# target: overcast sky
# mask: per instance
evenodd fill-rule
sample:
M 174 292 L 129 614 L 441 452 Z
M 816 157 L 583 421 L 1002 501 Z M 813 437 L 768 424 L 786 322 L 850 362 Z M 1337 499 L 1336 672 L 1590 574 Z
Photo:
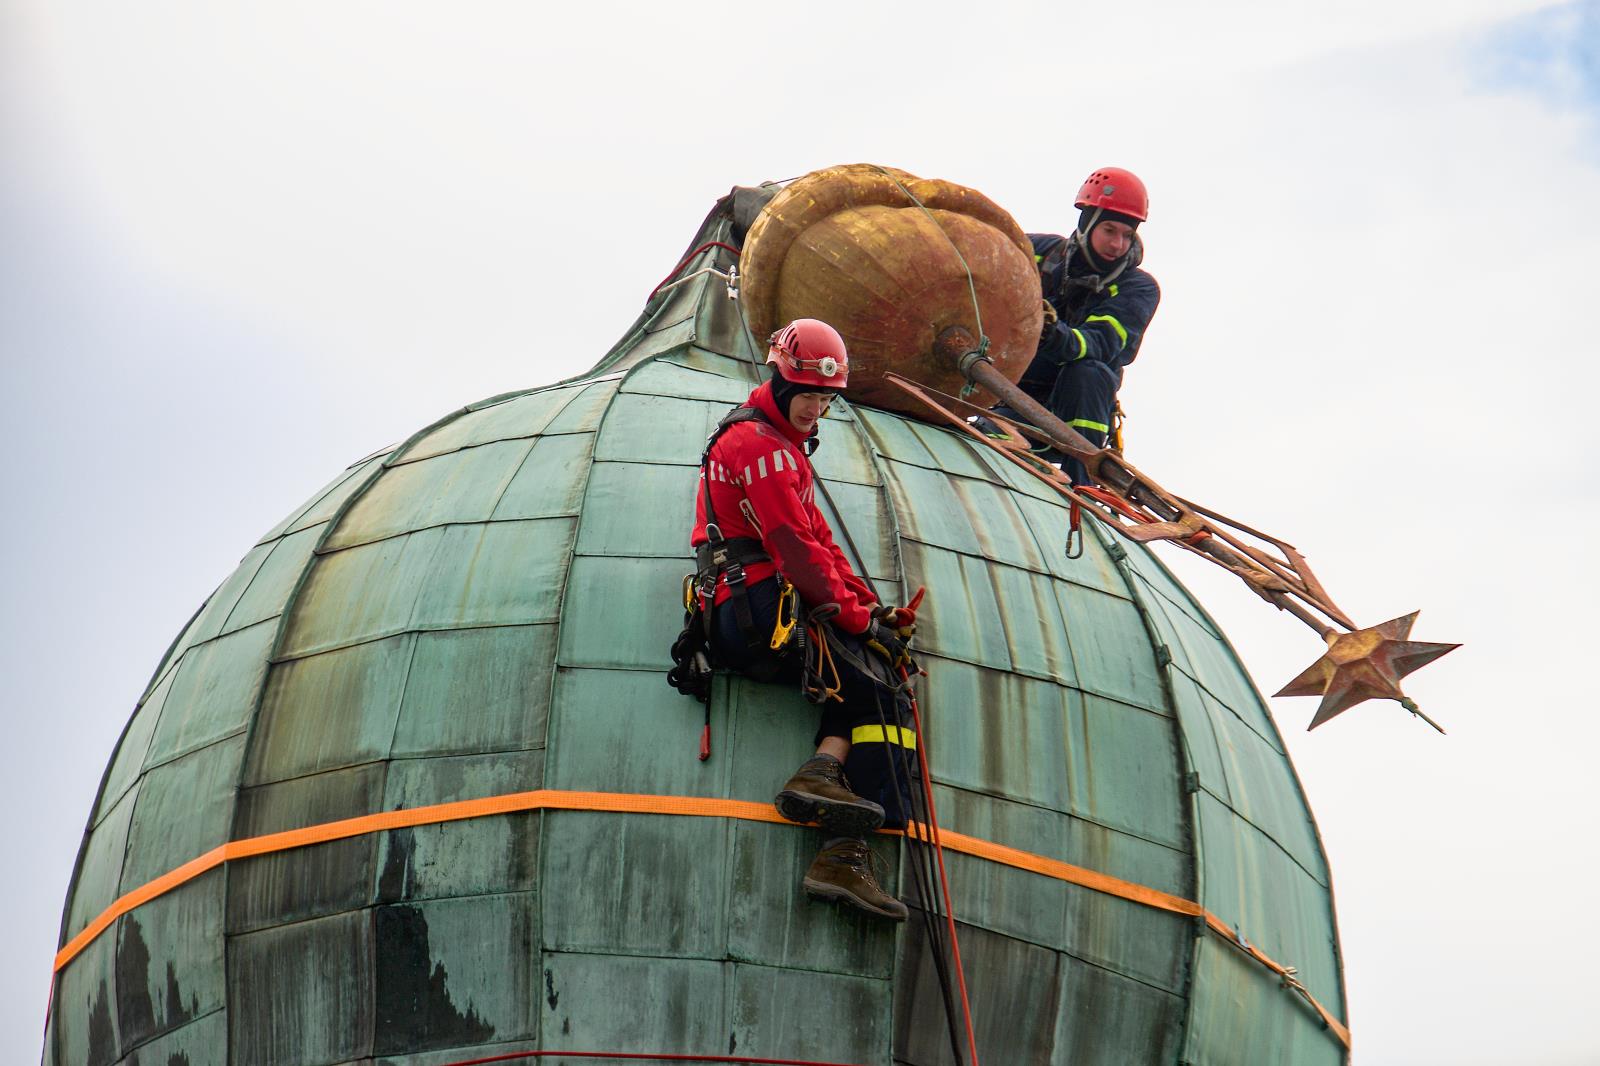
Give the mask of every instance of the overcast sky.
M 1129 166 L 1152 190 L 1146 261 L 1165 297 L 1124 391 L 1130 459 L 1169 488 L 1294 541 L 1361 625 L 1422 608 L 1416 638 L 1467 643 L 1406 686 L 1451 735 L 1443 738 L 1390 703 L 1366 704 L 1308 735 L 1315 700 L 1271 701 L 1318 820 L 1333 872 L 1359 1063 L 1592 1064 L 1600 1060 L 1591 993 L 1599 936 L 1595 764 L 1600 715 L 1589 677 L 1600 476 L 1592 253 L 1600 244 L 1600 2 L 1548 6 L 1505 0 L 1125 4 L 1002 4 L 574 5 L 557 19 L 515 3 L 84 4 L 59 0 L 0 0 L 0 391 L 6 446 L 0 474 L 0 670 L 10 731 L 0 781 L 12 842 L 0 953 L 0 1061 L 36 1061 L 60 911 L 83 825 L 121 726 L 171 638 L 256 539 L 343 467 L 467 402 L 568 376 L 591 365 L 625 329 L 720 193 L 838 163 L 871 161 L 980 188 L 1034 232 L 1072 225 L 1071 193 L 1095 165 Z M 1317 638 L 1227 578 L 1165 552 L 1225 627 L 1264 691 L 1274 691 L 1319 654 Z

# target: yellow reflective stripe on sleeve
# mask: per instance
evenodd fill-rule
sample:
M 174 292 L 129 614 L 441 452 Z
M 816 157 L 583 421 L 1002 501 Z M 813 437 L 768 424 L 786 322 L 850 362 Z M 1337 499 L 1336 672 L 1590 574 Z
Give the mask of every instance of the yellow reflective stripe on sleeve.
M 1085 323 L 1098 322 L 1108 322 L 1119 336 L 1122 348 L 1126 346 L 1128 339 L 1127 331 L 1116 317 L 1108 315 L 1093 315 L 1086 318 Z
M 1035 253 L 1034 257 L 1036 262 L 1037 263 L 1041 262 L 1044 257 L 1043 254 Z
M 909 728 L 894 726 L 888 727 L 887 740 L 885 727 L 881 724 L 856 726 L 852 729 L 851 744 L 872 743 L 897 743 L 906 748 L 915 750 L 916 746 L 916 734 Z
M 1077 355 L 1073 357 L 1073 361 L 1084 358 L 1087 354 L 1087 342 L 1080 330 L 1073 328 L 1071 332 L 1077 339 L 1079 347 Z
M 1074 419 L 1067 423 L 1070 427 L 1088 428 L 1104 433 L 1109 431 L 1108 425 L 1087 419 L 1080 418 Z

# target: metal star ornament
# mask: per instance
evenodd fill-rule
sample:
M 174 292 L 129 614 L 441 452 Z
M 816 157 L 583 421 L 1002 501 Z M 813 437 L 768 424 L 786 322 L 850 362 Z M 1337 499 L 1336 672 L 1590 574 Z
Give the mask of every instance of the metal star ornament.
M 1393 699 L 1442 733 L 1446 731 L 1424 713 L 1399 688 L 1400 679 L 1461 645 L 1452 643 L 1433 643 L 1408 640 L 1410 631 L 1419 611 L 1374 626 L 1345 633 L 1328 633 L 1329 650 L 1311 666 L 1279 691 L 1276 696 L 1320 695 L 1322 699 L 1308 731 L 1365 700 L 1380 698 Z

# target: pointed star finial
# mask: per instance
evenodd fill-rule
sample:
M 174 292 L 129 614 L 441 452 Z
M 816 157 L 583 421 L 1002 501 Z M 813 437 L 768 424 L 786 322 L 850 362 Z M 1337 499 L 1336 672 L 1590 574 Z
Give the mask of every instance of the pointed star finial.
M 1308 731 L 1367 699 L 1384 698 L 1393 699 L 1442 733 L 1444 729 L 1426 715 L 1400 690 L 1400 679 L 1461 645 L 1408 640 L 1417 611 L 1373 627 L 1329 636 L 1329 651 L 1277 693 L 1278 696 L 1320 695 L 1322 699 Z

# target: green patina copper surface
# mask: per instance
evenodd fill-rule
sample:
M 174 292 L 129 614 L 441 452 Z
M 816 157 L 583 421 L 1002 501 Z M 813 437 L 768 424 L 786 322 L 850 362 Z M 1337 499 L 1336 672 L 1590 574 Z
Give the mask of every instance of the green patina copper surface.
M 753 382 L 747 344 L 720 282 L 703 278 L 659 298 L 595 371 L 575 381 L 479 403 L 352 467 L 250 550 L 173 645 L 127 726 L 94 808 L 63 919 L 63 943 L 121 895 L 225 841 L 380 811 L 546 787 L 766 800 L 809 748 L 815 712 L 792 693 L 723 676 L 712 703 L 716 755 L 695 759 L 703 708 L 665 685 L 666 649 L 678 627 L 697 460 L 707 431 Z M 229 864 L 127 914 L 60 973 L 43 1056 L 47 1064 L 437 1063 L 529 1047 L 756 1055 L 925 1066 L 951 1061 L 937 985 L 917 923 L 896 929 L 803 900 L 797 879 L 820 840 L 815 830 L 717 819 L 568 811 L 515 814 L 381 833 Z M 1082 559 L 1064 557 L 1065 509 L 1051 492 L 953 432 L 840 402 L 827 419 L 815 464 L 830 493 L 822 502 L 854 559 L 890 602 L 925 583 L 921 691 L 945 826 L 1197 900 L 1298 976 L 1338 1017 L 1344 1001 L 1326 860 L 1276 727 L 1234 653 L 1200 606 L 1147 551 L 1091 530 Z M 1197 921 L 958 853 L 948 863 L 984 1063 L 1343 1063 L 1348 1055 L 1299 999 Z M 713 217 L 700 239 L 727 239 L 727 222 Z M 899 842 L 875 844 L 898 872 Z

